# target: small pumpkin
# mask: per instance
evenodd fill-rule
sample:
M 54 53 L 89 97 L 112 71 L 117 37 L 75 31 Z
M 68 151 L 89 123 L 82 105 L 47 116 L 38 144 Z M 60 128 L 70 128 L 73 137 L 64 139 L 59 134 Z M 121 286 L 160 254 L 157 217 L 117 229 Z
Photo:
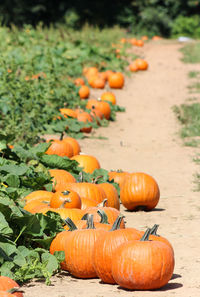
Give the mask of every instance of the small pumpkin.
M 82 167 L 85 172 L 89 173 L 93 173 L 94 170 L 97 169 L 101 168 L 100 165 L 99 161 L 94 156 L 90 155 L 76 155 L 71 158 L 71 160 L 74 160 L 78 162 L 80 167 Z
M 85 85 L 85 83 L 83 79 L 81 78 L 77 78 L 74 80 L 74 84 L 77 86 L 81 86 Z
M 104 101 L 108 101 L 112 103 L 114 105 L 116 105 L 116 96 L 111 92 L 104 92 L 101 96 L 101 100 Z
M 63 157 L 69 157 L 69 158 L 73 156 L 73 150 L 72 146 L 68 143 L 64 142 L 61 140 L 53 140 L 50 146 L 46 152 L 46 154 L 51 155 L 55 155 L 53 154 Z
M 50 207 L 55 208 L 61 208 L 59 207 L 68 208 L 81 208 L 81 201 L 80 196 L 74 191 L 70 191 L 67 190 L 63 191 L 57 191 L 52 197 L 50 201 Z
M 64 191 L 66 189 L 65 184 L 71 182 L 75 183 L 76 181 L 76 180 L 72 174 L 65 170 L 59 169 L 50 169 L 49 172 L 51 176 L 52 178 L 53 176 L 53 187 L 55 191 Z
M 81 122 L 87 123 L 91 123 L 92 122 L 92 118 L 90 114 L 86 112 L 82 111 L 84 112 L 79 112 L 77 116 L 77 120 Z M 86 127 L 88 126 L 85 126 L 79 130 L 82 132 L 89 133 L 92 131 L 92 126 Z
M 60 108 L 59 110 L 64 117 L 68 118 L 69 117 L 76 118 L 77 116 L 76 112 L 75 111 L 75 110 L 67 108 Z
M 110 88 L 120 89 L 123 88 L 124 84 L 124 77 L 122 73 L 121 72 L 117 72 L 112 74 L 111 74 L 108 79 L 108 81 Z
M 146 60 L 142 59 L 136 59 L 135 62 L 139 70 L 147 70 L 148 68 L 148 64 Z
M 82 85 L 79 90 L 78 92 L 80 97 L 80 99 L 87 99 L 88 98 L 90 94 L 90 90 L 88 86 L 84 85 Z

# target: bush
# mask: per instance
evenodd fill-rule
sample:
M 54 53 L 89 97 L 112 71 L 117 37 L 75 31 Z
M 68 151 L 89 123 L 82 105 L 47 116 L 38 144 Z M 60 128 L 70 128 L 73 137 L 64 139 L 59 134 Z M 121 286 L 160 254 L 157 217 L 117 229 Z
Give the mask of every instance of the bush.
M 196 16 L 189 17 L 181 16 L 177 17 L 173 24 L 172 29 L 172 36 L 176 37 L 179 36 L 189 36 L 195 38 L 200 38 L 200 16 L 198 15 L 194 15 Z

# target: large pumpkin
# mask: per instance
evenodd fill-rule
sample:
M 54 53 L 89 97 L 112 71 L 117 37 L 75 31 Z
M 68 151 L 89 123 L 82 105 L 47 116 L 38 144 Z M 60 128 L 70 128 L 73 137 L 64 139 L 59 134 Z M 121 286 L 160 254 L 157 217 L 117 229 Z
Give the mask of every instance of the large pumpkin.
M 162 242 L 158 241 L 149 241 L 147 237 L 144 236 L 142 240 L 139 241 L 135 240 L 124 243 L 118 247 L 115 251 L 113 256 L 112 267 L 112 275 L 114 279 L 121 287 L 133 290 L 149 290 L 156 289 L 160 288 L 168 283 L 172 276 L 174 268 L 174 257 L 173 250 L 166 244 Z
M 61 140 L 53 140 L 50 146 L 46 152 L 46 154 L 51 155 L 55 155 L 53 154 L 63 157 L 72 157 L 73 155 L 73 150 L 72 146 L 68 143 L 64 142 Z
M 114 88 L 119 89 L 123 88 L 124 84 L 124 77 L 122 73 L 121 72 L 118 72 L 111 74 L 108 79 L 108 81 L 110 88 Z
M 154 178 L 147 174 L 138 172 L 139 173 L 135 173 L 129 174 L 129 175 L 124 181 L 121 188 L 120 194 L 120 198 L 123 205 L 129 210 L 143 209 L 150 210 L 154 208 L 155 208 L 158 203 L 160 197 L 160 193 L 158 185 Z

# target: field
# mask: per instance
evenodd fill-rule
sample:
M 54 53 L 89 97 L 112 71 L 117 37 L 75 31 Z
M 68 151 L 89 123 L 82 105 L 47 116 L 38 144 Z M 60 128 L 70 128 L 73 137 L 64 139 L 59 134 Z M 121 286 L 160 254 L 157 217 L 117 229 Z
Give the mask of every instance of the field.
M 48 34 L 40 28 L 35 31 L 28 27 L 22 32 L 17 32 L 16 49 L 11 46 L 16 33 L 12 31 L 7 40 L 8 51 L 2 59 L 3 79 L 1 90 L 1 117 L 0 125 L 3 130 L 1 134 L 1 167 L 1 199 L 0 208 L 11 227 L 13 216 L 20 230 L 11 235 L 4 225 L 4 232 L 7 244 L 11 244 L 9 237 L 17 243 L 17 257 L 13 260 L 19 267 L 9 266 L 7 256 L 12 258 L 11 246 L 5 248 L 2 241 L 0 246 L 4 251 L 4 263 L 1 268 L 1 274 L 9 275 L 21 282 L 25 297 L 46 296 L 58 297 L 65 296 L 74 297 L 78 294 L 85 296 L 143 296 L 156 297 L 169 296 L 194 297 L 199 295 L 199 255 L 198 242 L 199 209 L 198 200 L 199 193 L 195 191 L 194 175 L 198 168 L 193 159 L 198 152 L 198 130 L 193 125 L 181 128 L 181 137 L 186 137 L 186 144 L 191 143 L 196 145 L 185 145 L 179 134 L 181 127 L 176 117 L 184 124 L 196 118 L 193 111 L 184 113 L 188 104 L 199 104 L 198 83 L 198 76 L 200 72 L 200 64 L 183 63 L 182 45 L 175 40 L 148 41 L 141 47 L 117 43 L 116 38 L 120 39 L 127 35 L 124 31 L 117 29 L 105 32 L 92 31 L 88 27 L 81 33 L 66 32 L 60 31 L 58 39 L 55 30 Z M 25 221 L 31 229 L 30 221 L 37 219 L 41 229 L 34 232 L 22 227 L 23 215 L 21 198 L 35 190 L 52 189 L 52 180 L 47 171 L 53 168 L 66 169 L 77 179 L 82 170 L 73 162 L 67 158 L 44 155 L 50 143 L 45 143 L 46 139 L 59 139 L 62 134 L 77 137 L 82 153 L 95 156 L 104 170 L 91 174 L 82 173 L 87 183 L 100 176 L 99 183 L 108 181 L 108 171 L 120 169 L 129 173 L 144 172 L 154 177 L 160 188 L 160 203 L 150 211 L 129 211 L 121 204 L 121 212 L 125 217 L 126 227 L 132 227 L 144 231 L 155 224 L 159 225 L 159 233 L 170 241 L 174 249 L 175 257 L 175 267 L 171 280 L 160 289 L 143 291 L 129 291 L 117 285 L 105 284 L 97 278 L 81 279 L 74 277 L 65 271 L 59 271 L 56 257 L 52 258 L 46 251 L 49 243 L 62 228 L 62 221 L 58 215 L 53 214 L 46 216 L 39 214 L 27 216 Z M 106 84 L 106 90 L 114 92 L 117 99 L 117 105 L 111 105 L 111 117 L 109 121 L 104 119 L 99 127 L 96 123 L 89 124 L 92 128 L 92 133 L 84 133 L 79 130 L 86 125 L 72 118 L 66 118 L 60 114 L 59 107 L 85 108 L 87 100 L 80 100 L 78 93 L 80 87 L 74 85 L 74 79 L 82 75 L 83 66 L 95 66 L 102 71 L 109 69 L 123 72 L 125 76 L 125 84 L 123 89 L 112 89 Z M 37 263 L 38 274 L 26 268 L 30 263 L 30 257 L 20 258 L 19 245 L 33 248 L 43 261 Z M 147 71 L 129 72 L 128 64 L 137 57 L 141 57 L 148 61 L 149 67 Z M 90 87 L 90 98 L 99 98 L 104 90 Z M 12 208 L 12 217 L 8 211 L 10 198 L 18 209 Z M 36 79 L 31 76 L 39 73 L 45 73 Z M 21 165 L 22 173 L 17 172 L 16 166 Z M 36 50 L 44 52 L 40 58 Z M 40 142 L 39 148 L 32 145 Z M 52 282 L 49 286 L 45 284 L 44 276 L 47 283 Z M 8 148 L 8 145 L 14 145 L 13 149 Z M 4 28 L 0 34 L 5 34 Z M 198 121 L 194 121 L 198 128 Z M 41 36 L 46 36 L 45 41 Z M 91 43 L 92 37 L 95 44 Z M 193 106 L 196 113 L 197 107 Z M 112 40 L 116 45 L 112 46 Z M 71 44 L 73 38 L 73 49 Z M 48 226 L 50 222 L 52 229 Z M 28 61 L 33 61 L 31 65 Z

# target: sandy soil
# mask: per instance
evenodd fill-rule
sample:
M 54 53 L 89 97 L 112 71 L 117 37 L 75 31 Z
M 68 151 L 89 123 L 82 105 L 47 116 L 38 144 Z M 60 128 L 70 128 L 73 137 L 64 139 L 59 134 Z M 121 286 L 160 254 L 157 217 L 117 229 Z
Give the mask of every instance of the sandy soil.
M 155 210 L 150 212 L 129 212 L 121 208 L 126 217 L 127 225 L 144 230 L 148 226 L 152 226 L 156 223 L 160 225 L 159 233 L 168 238 L 174 247 L 176 263 L 173 278 L 166 286 L 159 290 L 142 292 L 138 291 L 131 292 L 122 289 L 117 285 L 102 284 L 99 279 L 83 280 L 74 279 L 65 272 L 52 278 L 52 286 L 47 286 L 40 282 L 32 282 L 24 287 L 25 297 L 47 296 L 56 297 L 74 297 L 80 295 L 84 297 L 138 296 L 161 297 L 196 297 L 200 296 L 200 285 L 199 281 L 200 263 L 199 247 L 200 243 L 199 230 L 200 216 L 199 193 L 193 191 L 193 175 L 197 169 L 196 165 L 191 161 L 195 153 L 194 149 L 183 146 L 177 134 L 179 126 L 172 111 L 172 105 L 183 103 L 188 96 L 188 82 L 187 73 L 191 70 L 200 69 L 200 65 L 187 65 L 180 62 L 181 54 L 178 49 L 182 46 L 175 42 L 164 42 L 147 43 L 139 52 L 149 61 L 150 67 L 148 71 L 137 73 L 126 79 L 126 84 L 123 91 L 116 91 L 118 104 L 126 107 L 126 113 L 118 113 L 116 122 L 111 123 L 108 128 L 101 128 L 94 133 L 94 137 L 104 136 L 108 139 L 85 139 L 80 141 L 84 153 L 93 154 L 98 158 L 103 168 L 109 169 L 122 169 L 130 172 L 141 171 L 152 175 L 158 182 L 161 192 L 160 202 Z M 102 92 L 96 92 L 92 95 L 96 96 Z

